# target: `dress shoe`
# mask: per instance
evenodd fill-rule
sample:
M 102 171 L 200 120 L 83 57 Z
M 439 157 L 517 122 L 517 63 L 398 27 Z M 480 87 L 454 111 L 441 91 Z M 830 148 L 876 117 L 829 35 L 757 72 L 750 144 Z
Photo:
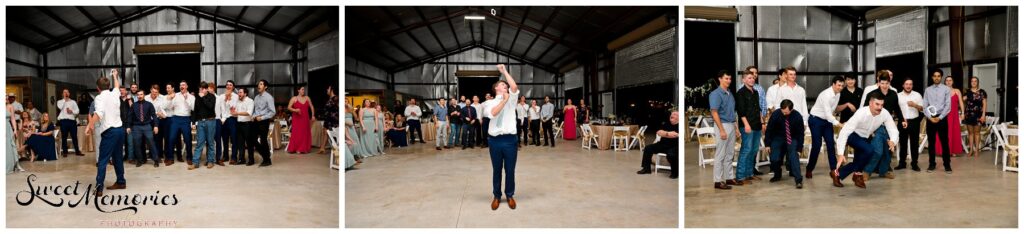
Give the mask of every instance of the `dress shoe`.
M 176 158 L 178 162 L 184 162 L 183 158 L 181 157 L 183 156 L 179 156 Z
M 742 186 L 743 184 L 743 183 L 734 179 L 729 179 L 731 180 L 726 180 L 726 185 L 737 186 Z
M 798 189 L 802 189 L 803 187 L 803 186 L 802 182 L 798 182 L 797 184 L 796 182 L 796 188 Z
M 508 200 L 507 201 L 510 209 L 516 209 L 516 202 L 514 198 L 510 197 L 506 199 Z
M 99 190 L 95 192 L 95 196 L 97 197 L 101 197 L 103 196 L 103 192 L 100 190 Z
M 80 152 L 76 152 L 76 154 L 74 155 L 79 156 L 84 156 L 84 154 Z
M 893 169 L 896 170 L 901 170 L 906 169 L 906 165 L 904 164 L 899 164 L 898 166 Z
M 805 178 L 810 179 L 813 177 L 811 172 L 809 171 L 805 173 Z
M 154 161 L 153 165 L 155 168 L 159 167 L 159 162 L 158 161 Z
M 212 163 L 208 163 L 207 166 L 208 169 L 211 169 L 216 165 Z
M 752 181 L 747 179 L 743 179 L 745 180 L 739 180 L 738 183 L 739 181 L 741 185 L 748 185 L 752 184 Z
M 239 164 L 247 164 L 246 160 L 242 159 L 243 160 L 239 160 L 238 163 Z
M 107 190 L 113 190 L 124 189 L 126 188 L 126 184 L 125 184 L 116 183 L 110 186 L 106 187 Z
M 912 166 L 912 170 L 920 172 L 918 171 L 921 171 L 920 167 L 915 164 L 913 165 Z
M 754 170 L 753 175 L 757 176 L 762 175 L 764 175 L 764 173 L 762 173 L 756 170 Z
M 773 177 L 768 181 L 771 183 L 777 182 L 781 180 L 781 177 L 779 176 L 775 176 Z
M 755 176 L 751 176 L 750 179 L 759 181 L 763 179 L 758 176 L 756 174 Z
M 853 180 L 856 186 L 862 188 L 866 188 L 865 177 L 867 176 L 864 174 L 855 174 L 853 178 Z
M 927 170 L 929 173 L 935 170 L 936 166 L 934 165 L 929 165 L 927 169 Z
M 253 161 L 249 161 L 246 165 L 246 166 L 250 166 L 255 165 L 255 162 Z
M 264 167 L 271 166 L 272 164 L 268 162 L 264 162 L 260 164 L 259 167 Z
M 677 179 L 678 177 L 678 175 L 670 175 L 669 178 L 672 179 Z
M 186 161 L 188 165 L 193 165 L 192 161 L 190 160 L 191 161 Z
M 219 161 L 215 163 L 217 164 L 216 165 L 222 166 L 226 166 L 225 165 L 223 161 Z
M 127 160 L 128 164 L 134 164 L 135 162 L 135 160 Z
M 945 171 L 946 174 L 952 174 L 953 172 L 951 168 L 946 168 Z
M 67 153 L 63 153 L 61 154 L 63 158 L 64 156 L 66 158 L 67 157 Z
M 833 186 L 838 187 L 844 187 L 844 186 L 841 182 L 839 177 L 837 174 L 837 172 L 833 171 L 834 172 L 830 172 L 830 177 L 832 178 Z
M 500 205 L 500 201 L 499 198 L 494 198 L 491 203 L 491 208 L 492 210 L 496 210 L 499 206 Z
M 237 161 L 233 160 L 229 162 L 229 165 L 238 165 L 239 163 Z
M 436 147 L 436 150 L 440 151 L 441 149 L 441 147 Z
M 642 170 L 635 172 L 638 174 L 650 174 L 653 172 L 650 170 L 646 169 L 642 169 Z
M 894 179 L 895 177 L 894 173 L 892 172 L 888 172 L 885 176 L 885 178 L 890 179 Z
M 732 187 L 723 182 L 716 182 L 714 187 L 715 189 L 730 190 Z
M 136 167 L 141 167 L 144 163 L 140 161 L 136 163 Z
M 194 165 L 189 165 L 188 168 L 188 170 L 192 170 L 196 169 L 196 166 Z

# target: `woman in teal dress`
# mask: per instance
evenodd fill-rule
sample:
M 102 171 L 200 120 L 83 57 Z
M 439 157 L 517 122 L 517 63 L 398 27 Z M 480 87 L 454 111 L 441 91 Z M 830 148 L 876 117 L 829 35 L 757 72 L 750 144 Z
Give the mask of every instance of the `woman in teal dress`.
M 9 102 L 6 106 L 8 110 L 5 112 L 6 122 L 9 126 L 6 126 L 6 131 L 8 142 L 6 145 L 6 166 L 5 170 L 8 174 L 13 172 L 18 162 L 17 157 L 14 136 L 15 138 L 14 129 L 17 125 L 11 117 L 11 113 L 13 112 L 13 108 Z
M 376 116 L 376 111 L 374 107 L 375 103 L 371 102 L 367 99 L 364 99 L 363 103 L 363 107 L 359 110 L 362 127 L 362 132 L 361 139 L 364 148 L 368 154 L 367 156 L 375 156 L 380 154 L 379 149 L 377 146 L 378 142 L 377 139 L 381 133 L 381 128 L 378 124 Z
M 356 126 L 354 120 L 351 106 L 346 104 L 345 122 L 346 132 L 346 136 L 354 140 L 355 144 L 350 146 L 351 153 L 355 156 L 360 157 L 366 157 L 367 154 L 361 143 L 359 133 L 358 135 L 355 126 Z
M 376 118 L 378 125 L 380 128 L 376 135 L 376 140 L 377 140 L 376 144 L 381 155 L 387 155 L 384 151 L 384 146 L 383 142 L 384 138 L 384 133 L 386 130 L 384 119 L 384 115 L 382 109 L 382 105 L 374 105 L 376 112 Z
M 350 148 L 354 145 L 355 145 L 355 141 L 348 135 L 346 133 L 345 138 L 345 142 L 344 140 L 345 147 L 343 147 L 345 150 L 345 169 L 351 169 L 356 163 L 355 157 Z

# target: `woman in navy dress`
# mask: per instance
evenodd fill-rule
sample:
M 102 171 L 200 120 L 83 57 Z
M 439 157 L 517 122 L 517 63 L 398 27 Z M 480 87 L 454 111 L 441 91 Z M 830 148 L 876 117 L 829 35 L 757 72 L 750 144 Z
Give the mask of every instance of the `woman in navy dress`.
M 31 150 L 35 155 L 34 161 L 44 160 L 48 161 L 57 160 L 56 153 L 54 134 L 55 127 L 48 114 L 43 114 L 39 127 L 39 131 L 34 133 L 26 140 L 25 147 Z

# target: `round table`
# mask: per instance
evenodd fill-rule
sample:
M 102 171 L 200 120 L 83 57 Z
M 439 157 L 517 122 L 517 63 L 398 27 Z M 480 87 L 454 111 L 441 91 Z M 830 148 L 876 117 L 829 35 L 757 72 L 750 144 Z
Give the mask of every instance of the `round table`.
M 594 125 L 590 125 L 596 135 L 598 136 L 598 143 L 597 148 L 602 150 L 606 150 L 611 149 L 611 144 L 613 136 L 613 131 L 616 126 Z M 624 125 L 629 127 L 629 135 L 632 136 L 636 134 L 639 128 L 639 125 Z M 617 126 L 621 127 L 622 125 Z

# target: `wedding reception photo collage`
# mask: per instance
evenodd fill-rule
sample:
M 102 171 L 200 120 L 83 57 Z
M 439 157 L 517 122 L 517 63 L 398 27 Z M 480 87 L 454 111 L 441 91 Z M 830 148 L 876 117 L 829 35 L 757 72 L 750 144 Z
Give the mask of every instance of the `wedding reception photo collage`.
M 183 229 L 208 233 L 508 233 L 526 230 L 544 233 L 785 233 L 885 231 L 957 233 L 1019 233 L 1018 128 L 1019 2 L 1002 0 L 944 1 L 641 0 L 637 1 L 417 1 L 403 0 L 185 1 L 170 3 L 123 0 L 94 1 L 14 0 L 5 3 L 5 132 L 0 140 L 5 143 L 4 232 L 163 232 Z

